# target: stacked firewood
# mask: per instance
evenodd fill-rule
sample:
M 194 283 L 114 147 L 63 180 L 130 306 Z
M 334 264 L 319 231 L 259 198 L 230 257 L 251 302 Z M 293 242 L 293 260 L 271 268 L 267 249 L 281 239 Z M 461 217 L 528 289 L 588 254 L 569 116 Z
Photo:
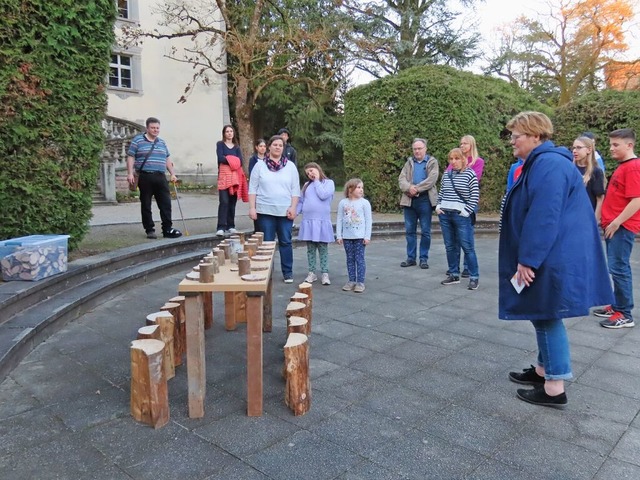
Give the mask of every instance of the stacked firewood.
M 2 269 L 2 276 L 4 281 L 21 280 L 35 281 L 59 273 L 67 271 L 67 250 L 66 246 L 57 245 L 37 247 L 32 246 L 26 247 L 18 247 L 17 251 L 11 254 L 6 256 L 0 260 L 0 265 Z

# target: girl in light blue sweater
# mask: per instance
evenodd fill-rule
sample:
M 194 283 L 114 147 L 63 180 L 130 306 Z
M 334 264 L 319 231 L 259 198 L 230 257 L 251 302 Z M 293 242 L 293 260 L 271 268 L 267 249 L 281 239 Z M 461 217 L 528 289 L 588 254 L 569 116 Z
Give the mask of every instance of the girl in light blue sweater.
M 371 205 L 368 200 L 364 199 L 364 186 L 362 180 L 355 178 L 350 180 L 345 184 L 344 193 L 346 198 L 340 201 L 338 208 L 336 226 L 336 233 L 337 243 L 344 244 L 349 281 L 343 287 L 343 291 L 353 291 L 361 294 L 365 289 L 365 277 L 366 269 L 364 253 L 366 245 L 370 244 L 372 225 Z

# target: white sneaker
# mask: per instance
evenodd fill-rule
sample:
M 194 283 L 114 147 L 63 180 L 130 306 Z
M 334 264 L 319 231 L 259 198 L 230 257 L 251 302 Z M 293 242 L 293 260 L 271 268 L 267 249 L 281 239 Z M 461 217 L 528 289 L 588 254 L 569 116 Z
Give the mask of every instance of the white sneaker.
M 224 231 L 221 229 L 216 231 L 216 236 L 221 237 L 225 236 L 224 235 Z
M 331 284 L 328 273 L 322 273 L 321 277 L 321 281 L 322 285 L 329 285 Z
M 293 283 L 293 279 L 291 278 L 284 278 L 284 283 L 287 284 L 291 284 Z
M 305 277 L 305 282 L 312 283 L 316 281 L 317 279 L 317 275 L 313 272 L 309 272 L 306 278 Z
M 229 233 L 233 235 L 234 234 L 238 233 L 237 229 L 233 228 L 230 228 L 228 231 Z

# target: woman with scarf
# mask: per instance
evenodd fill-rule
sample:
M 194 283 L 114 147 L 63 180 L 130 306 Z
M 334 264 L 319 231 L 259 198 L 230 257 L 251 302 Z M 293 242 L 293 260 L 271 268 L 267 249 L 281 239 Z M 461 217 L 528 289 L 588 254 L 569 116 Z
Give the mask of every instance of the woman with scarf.
M 225 125 L 222 131 L 223 139 L 217 142 L 216 148 L 218 168 L 218 183 L 219 199 L 218 218 L 216 236 L 224 236 L 225 232 L 233 234 L 236 233 L 235 224 L 235 211 L 238 198 L 238 194 L 242 194 L 246 197 L 246 178 L 242 169 L 242 154 L 236 139 L 235 131 L 232 125 Z
M 287 160 L 283 155 L 284 141 L 281 136 L 275 135 L 268 142 L 269 151 L 263 162 L 258 162 L 252 170 L 249 185 L 249 217 L 256 221 L 259 229 L 264 233 L 264 241 L 274 241 L 277 234 L 281 264 L 281 269 L 285 283 L 293 283 L 293 262 L 292 229 L 300 193 L 299 175 L 295 164 Z

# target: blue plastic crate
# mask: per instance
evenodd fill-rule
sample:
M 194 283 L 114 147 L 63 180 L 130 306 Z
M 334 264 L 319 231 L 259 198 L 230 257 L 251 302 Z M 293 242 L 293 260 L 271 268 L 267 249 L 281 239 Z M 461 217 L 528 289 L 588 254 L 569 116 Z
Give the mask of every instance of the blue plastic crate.
M 17 280 L 38 280 L 67 270 L 68 239 L 70 235 L 33 235 L 0 241 L 0 259 L 2 259 L 2 277 L 4 281 Z M 43 254 L 47 256 L 45 260 L 35 265 L 29 266 L 27 262 L 18 260 L 34 253 Z M 20 262 L 22 266 L 19 271 L 13 272 Z

